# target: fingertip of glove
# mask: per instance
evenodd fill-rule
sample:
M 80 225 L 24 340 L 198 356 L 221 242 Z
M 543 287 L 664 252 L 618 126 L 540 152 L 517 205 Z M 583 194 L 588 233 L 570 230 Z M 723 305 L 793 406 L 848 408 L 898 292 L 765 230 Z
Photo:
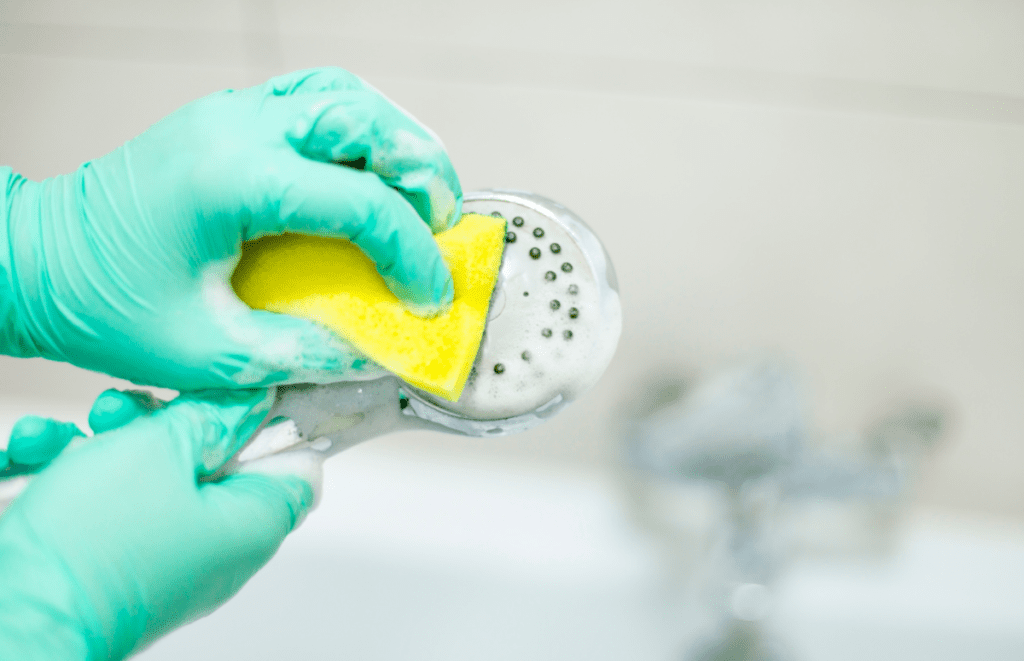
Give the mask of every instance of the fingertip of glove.
M 125 425 L 137 416 L 134 400 L 125 393 L 115 389 L 108 389 L 99 395 L 95 401 L 88 415 L 88 424 L 95 433 L 100 433 Z
M 36 416 L 31 415 L 23 417 L 16 422 L 11 432 L 7 449 L 8 461 L 26 466 L 40 465 L 52 461 L 75 436 L 85 436 L 74 424 Z
M 246 493 L 245 497 L 235 503 L 247 503 L 244 507 L 252 511 L 268 526 L 267 531 L 277 529 L 280 533 L 287 534 L 293 531 L 302 523 L 318 502 L 316 491 L 304 478 L 287 474 L 276 474 L 259 471 L 244 471 L 233 475 L 219 482 L 217 488 L 233 490 L 237 496 Z
M 452 171 L 449 177 L 437 176 L 428 188 L 429 192 L 429 216 L 425 217 L 433 233 L 444 231 L 452 228 L 462 219 L 463 195 L 459 182 Z
M 99 395 L 92 406 L 88 418 L 89 427 L 96 433 L 101 433 L 122 427 L 142 416 L 164 407 L 166 403 L 154 396 L 151 392 L 143 390 L 126 390 L 108 389 Z
M 19 437 L 36 437 L 48 431 L 48 429 L 53 421 L 47 418 L 33 415 L 25 415 L 16 421 L 12 429 L 11 434 L 12 440 Z
M 322 469 L 323 457 L 312 451 L 294 451 L 269 456 L 241 464 L 238 475 L 260 476 L 273 482 L 282 492 L 292 513 L 292 529 L 298 526 L 310 511 L 316 508 L 322 495 L 323 473 Z
M 453 278 L 441 259 L 431 275 L 429 289 L 425 291 L 424 283 L 415 282 L 411 287 L 393 277 L 385 277 L 385 281 L 390 290 L 403 301 L 404 306 L 414 315 L 424 318 L 432 318 L 448 312 L 451 308 L 454 298 L 454 285 Z

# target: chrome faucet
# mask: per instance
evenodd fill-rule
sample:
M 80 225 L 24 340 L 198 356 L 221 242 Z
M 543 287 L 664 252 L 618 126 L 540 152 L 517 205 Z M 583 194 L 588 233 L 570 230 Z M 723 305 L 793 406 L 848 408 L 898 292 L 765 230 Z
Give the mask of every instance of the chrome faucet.
M 859 458 L 841 457 L 812 445 L 804 396 L 792 371 L 778 361 L 760 360 L 725 369 L 696 384 L 679 377 L 650 382 L 624 411 L 623 440 L 626 462 L 642 485 L 656 483 L 702 485 L 717 501 L 720 522 L 704 566 L 714 568 L 708 583 L 713 626 L 683 657 L 690 661 L 774 661 L 788 658 L 782 644 L 769 633 L 765 624 L 770 614 L 771 589 L 786 559 L 780 504 L 796 501 L 819 500 L 871 502 L 890 512 L 898 510 L 911 487 L 919 459 L 940 437 L 946 415 L 942 407 L 931 404 L 901 406 L 859 435 Z M 661 521 L 647 527 L 672 538 L 671 525 Z M 651 513 L 638 511 L 640 521 L 652 524 Z M 676 551 L 688 555 L 674 535 Z M 641 509 L 643 498 L 634 501 Z

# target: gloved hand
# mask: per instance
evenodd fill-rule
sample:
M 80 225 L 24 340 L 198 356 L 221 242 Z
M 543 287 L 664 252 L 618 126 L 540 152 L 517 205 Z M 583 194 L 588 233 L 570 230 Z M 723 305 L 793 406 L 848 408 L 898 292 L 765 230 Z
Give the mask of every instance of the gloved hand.
M 97 436 L 71 445 L 38 475 L 0 518 L 0 658 L 24 661 L 63 659 L 121 659 L 174 628 L 213 610 L 236 592 L 266 562 L 313 505 L 321 479 L 321 460 L 309 451 L 252 461 L 241 472 L 211 483 L 200 479 L 213 474 L 252 434 L 273 403 L 273 390 L 236 390 L 184 395 L 167 404 L 135 394 L 108 390 L 97 401 L 89 418 Z
M 461 216 L 461 187 L 442 145 L 432 133 L 354 75 L 339 69 L 315 69 L 282 76 L 254 88 L 216 93 L 184 106 L 114 152 L 81 166 L 75 173 L 33 183 L 0 167 L 0 351 L 21 357 L 42 356 L 147 384 L 182 390 L 247 387 L 290 382 L 327 382 L 379 376 L 379 369 L 329 332 L 305 320 L 249 309 L 233 293 L 228 282 L 244 241 L 283 231 L 351 238 L 373 260 L 393 291 L 421 315 L 435 313 L 452 302 L 452 279 L 430 234 L 450 227 Z

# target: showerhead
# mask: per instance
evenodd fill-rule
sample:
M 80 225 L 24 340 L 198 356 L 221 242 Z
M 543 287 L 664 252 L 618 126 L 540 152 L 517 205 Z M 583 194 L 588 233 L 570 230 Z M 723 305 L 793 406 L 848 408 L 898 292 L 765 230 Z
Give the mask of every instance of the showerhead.
M 504 433 L 526 429 L 560 410 L 592 386 L 607 367 L 617 345 L 621 326 L 621 312 L 615 275 L 609 257 L 593 232 L 567 208 L 537 195 L 504 191 L 487 191 L 466 195 L 464 211 L 503 216 L 508 222 L 506 244 L 483 339 L 468 381 L 459 401 L 449 402 L 429 393 L 413 389 L 411 399 L 459 419 L 475 422 L 460 430 L 469 435 Z
M 280 388 L 266 426 L 238 456 L 242 462 L 284 450 L 311 449 L 330 455 L 369 438 L 403 429 L 429 429 L 470 436 L 502 435 L 529 429 L 560 411 L 596 383 L 613 356 L 621 330 L 621 309 L 614 270 L 604 247 L 583 221 L 565 207 L 538 195 L 494 189 L 465 195 L 464 212 L 500 216 L 508 220 L 506 243 L 484 333 L 469 379 L 458 401 L 452 402 L 410 386 L 393 375 L 372 381 L 316 385 L 305 384 Z

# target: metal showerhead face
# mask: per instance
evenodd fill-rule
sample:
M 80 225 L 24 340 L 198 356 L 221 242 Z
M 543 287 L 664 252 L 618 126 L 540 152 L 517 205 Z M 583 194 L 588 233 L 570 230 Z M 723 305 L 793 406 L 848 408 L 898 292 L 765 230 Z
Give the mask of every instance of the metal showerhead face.
M 582 220 L 563 206 L 535 194 L 499 190 L 470 193 L 464 198 L 464 212 L 505 217 L 507 224 L 506 244 L 482 342 L 465 389 L 457 403 L 412 388 L 411 396 L 425 406 L 413 406 L 412 414 L 442 414 L 454 419 L 459 431 L 473 435 L 509 433 L 531 427 L 576 399 L 596 382 L 612 358 L 621 332 L 621 309 L 614 270 L 602 244 Z

